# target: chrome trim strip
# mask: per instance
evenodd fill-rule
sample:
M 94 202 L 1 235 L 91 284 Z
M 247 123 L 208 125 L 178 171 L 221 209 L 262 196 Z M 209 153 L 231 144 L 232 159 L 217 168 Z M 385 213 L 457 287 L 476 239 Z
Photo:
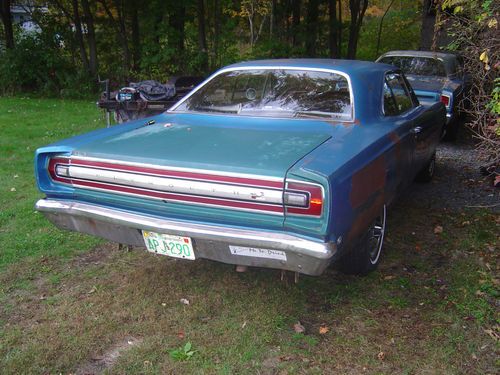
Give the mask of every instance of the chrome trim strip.
M 234 245 L 243 245 L 252 247 L 267 248 L 289 251 L 318 259 L 329 259 L 336 253 L 336 246 L 334 242 L 324 242 L 305 239 L 296 235 L 282 232 L 252 229 L 248 229 L 218 225 L 202 224 L 143 215 L 105 207 L 97 205 L 68 200 L 42 199 L 36 202 L 36 210 L 45 213 L 55 215 L 63 214 L 75 219 L 83 217 L 103 222 L 124 226 L 132 230 L 146 230 L 160 233 L 191 237 L 195 239 L 221 242 Z
M 109 189 L 100 188 L 87 186 L 76 186 L 68 184 L 67 185 L 77 189 L 96 191 L 111 194 L 117 194 L 134 197 L 145 199 L 151 199 L 159 201 L 166 203 L 173 203 L 197 206 L 201 206 L 214 208 L 226 210 L 232 210 L 250 212 L 268 215 L 284 216 L 284 210 L 281 212 L 270 211 L 266 211 L 261 209 L 256 209 L 241 207 L 227 206 L 229 205 L 214 204 L 198 202 L 192 202 L 185 200 L 168 199 L 151 196 L 129 192 L 117 191 Z M 222 200 L 230 202 L 239 202 L 237 201 L 221 198 L 213 198 L 215 199 Z M 60 183 L 66 184 L 62 182 Z
M 56 158 L 65 158 L 77 161 L 79 160 L 93 162 L 100 162 L 113 164 L 117 164 L 117 168 L 121 165 L 156 169 L 163 170 L 167 170 L 192 173 L 198 173 L 210 175 L 233 177 L 239 178 L 258 179 L 277 182 L 283 182 L 284 178 L 270 176 L 249 174 L 233 172 L 219 171 L 191 168 L 177 167 L 154 164 L 134 162 L 112 159 L 104 159 L 80 155 L 77 151 L 70 155 L 57 155 Z
M 351 112 L 351 119 L 347 120 L 342 120 L 342 122 L 354 122 L 355 118 L 355 107 L 354 96 L 350 76 L 346 73 L 338 70 L 326 68 L 311 68 L 295 66 L 285 66 L 278 65 L 274 66 L 251 66 L 227 68 L 224 68 L 216 72 L 199 85 L 168 110 L 165 112 L 171 113 L 175 112 L 176 108 L 183 103 L 210 81 L 221 74 L 228 72 L 252 70 L 289 70 L 310 71 L 332 73 L 343 76 L 347 80 L 350 92 Z M 186 112 L 190 114 L 195 112 Z M 200 111 L 195 113 L 201 113 Z
M 103 182 L 133 187 L 137 187 L 166 192 L 224 198 L 228 199 L 243 200 L 253 202 L 277 204 L 283 204 L 283 189 L 277 189 L 261 188 L 229 185 L 231 184 L 203 182 L 194 180 L 187 180 L 138 174 L 129 172 L 113 171 L 91 167 L 76 166 L 70 164 L 68 167 L 70 178 L 82 179 L 92 181 Z

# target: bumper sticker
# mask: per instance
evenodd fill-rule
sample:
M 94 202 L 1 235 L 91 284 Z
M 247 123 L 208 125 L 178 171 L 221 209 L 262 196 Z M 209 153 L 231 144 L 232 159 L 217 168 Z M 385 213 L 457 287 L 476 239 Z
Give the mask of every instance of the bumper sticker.
M 285 261 L 287 260 L 286 254 L 284 251 L 269 249 L 255 248 L 251 247 L 233 246 L 231 245 L 229 246 L 231 254 L 235 255 L 252 257 L 261 258 L 273 259 Z

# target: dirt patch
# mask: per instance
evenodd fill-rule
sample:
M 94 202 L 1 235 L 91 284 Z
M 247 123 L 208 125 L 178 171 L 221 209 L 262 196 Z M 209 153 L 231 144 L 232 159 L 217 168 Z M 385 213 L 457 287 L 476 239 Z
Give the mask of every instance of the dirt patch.
M 101 355 L 95 357 L 90 361 L 79 367 L 78 368 L 75 373 L 77 375 L 95 375 L 100 374 L 107 370 L 111 369 L 121 355 L 125 352 L 140 344 L 143 340 L 133 337 L 128 337 L 118 342 Z

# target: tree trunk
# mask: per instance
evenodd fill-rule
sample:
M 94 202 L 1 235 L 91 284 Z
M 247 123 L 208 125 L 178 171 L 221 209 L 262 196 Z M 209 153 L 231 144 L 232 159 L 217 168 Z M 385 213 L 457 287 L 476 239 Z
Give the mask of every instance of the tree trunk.
M 201 54 L 202 61 L 200 65 L 201 70 L 206 73 L 208 69 L 208 65 L 207 42 L 206 37 L 205 14 L 205 7 L 204 0 L 198 0 L 197 8 L 198 28 L 198 43 Z
M 277 4 L 277 0 L 272 0 L 272 4 L 270 16 L 270 25 L 269 34 L 270 38 L 272 38 L 275 30 L 276 30 L 276 16 Z
M 81 61 L 84 68 L 87 73 L 90 73 L 89 63 L 85 46 L 83 36 L 82 29 L 82 25 L 79 12 L 79 7 L 78 0 L 72 0 L 73 19 L 74 23 L 75 31 L 75 35 L 76 39 L 79 49 Z
M 318 26 L 317 28 L 318 20 L 318 16 L 319 0 L 309 0 L 308 5 L 306 17 L 306 36 L 305 34 L 306 42 L 306 53 L 308 57 L 316 57 L 316 43 L 318 31 Z
M 338 57 L 339 59 L 342 58 L 342 33 L 343 29 L 342 22 L 342 5 L 341 0 L 338 0 L 338 26 L 339 24 L 338 33 Z
M 298 46 L 300 42 L 299 33 L 300 22 L 301 14 L 301 0 L 291 0 L 292 2 L 292 44 L 294 47 Z
M 430 50 L 432 45 L 433 38 L 434 32 L 434 27 L 436 20 L 436 11 L 434 7 L 434 0 L 424 0 L 423 4 L 422 15 L 422 22 L 420 44 L 420 50 Z
M 0 16 L 2 20 L 4 27 L 5 45 L 7 49 L 14 49 L 15 46 L 14 41 L 13 27 L 12 23 L 11 6 L 11 0 L 0 0 Z
M 349 29 L 349 36 L 347 56 L 348 59 L 356 59 L 357 44 L 359 39 L 359 34 L 362 24 L 363 18 L 367 8 L 368 4 L 368 0 L 349 0 L 349 4 L 351 16 L 351 21 Z
M 219 53 L 220 33 L 221 29 L 220 26 L 222 9 L 221 8 L 221 0 L 215 0 L 214 9 L 215 7 L 214 22 L 214 35 L 213 50 L 213 54 L 212 69 L 218 68 L 219 64 L 218 57 L 219 59 Z
M 337 14 L 336 10 L 337 6 L 337 0 L 328 0 L 329 14 L 329 54 L 331 58 L 338 58 L 338 37 L 337 33 L 338 27 Z
M 141 48 L 140 33 L 140 29 L 138 15 L 138 8 L 142 5 L 140 1 L 136 0 L 131 2 L 131 20 L 132 42 L 133 50 L 132 54 L 133 60 L 133 68 L 136 72 L 140 70 L 140 62 L 142 53 Z
M 90 7 L 88 0 L 82 0 L 82 6 L 87 27 L 87 41 L 89 49 L 89 70 L 92 77 L 96 78 L 98 73 L 98 60 L 96 44 L 95 31 L 93 16 Z
M 383 22 L 385 17 L 392 6 L 395 0 L 391 0 L 390 4 L 389 5 L 383 15 L 380 21 L 378 31 L 377 41 L 376 54 L 375 58 L 378 58 L 379 54 L 379 52 L 381 37 Z
M 128 45 L 128 40 L 123 12 L 123 2 L 119 0 L 113 0 L 113 3 L 116 9 L 117 13 L 118 19 L 115 19 L 108 5 L 105 0 L 100 0 L 101 4 L 102 4 L 107 15 L 115 26 L 116 27 L 117 37 L 121 45 L 122 49 L 122 59 L 123 73 L 127 81 L 129 76 L 130 70 L 130 51 Z
M 185 6 L 183 2 L 178 2 L 175 4 L 173 4 L 169 18 L 170 33 L 169 34 L 169 46 L 177 50 L 177 52 L 182 52 L 184 49 L 184 42 L 185 10 Z

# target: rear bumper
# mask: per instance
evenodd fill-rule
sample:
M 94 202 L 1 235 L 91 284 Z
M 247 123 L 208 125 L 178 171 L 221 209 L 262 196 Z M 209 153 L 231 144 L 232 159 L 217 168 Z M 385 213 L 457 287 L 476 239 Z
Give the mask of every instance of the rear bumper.
M 320 275 L 328 266 L 336 254 L 336 243 L 308 240 L 290 233 L 195 223 L 161 218 L 114 209 L 98 205 L 67 200 L 41 199 L 36 204 L 36 209 L 41 212 L 53 223 L 59 228 L 86 233 L 121 243 L 137 246 L 144 246 L 142 230 L 160 233 L 192 237 L 196 257 L 214 260 L 226 263 L 288 270 L 310 275 Z M 228 245 L 270 250 L 278 250 L 286 255 L 286 261 L 282 255 L 279 259 L 238 255 L 232 254 Z

